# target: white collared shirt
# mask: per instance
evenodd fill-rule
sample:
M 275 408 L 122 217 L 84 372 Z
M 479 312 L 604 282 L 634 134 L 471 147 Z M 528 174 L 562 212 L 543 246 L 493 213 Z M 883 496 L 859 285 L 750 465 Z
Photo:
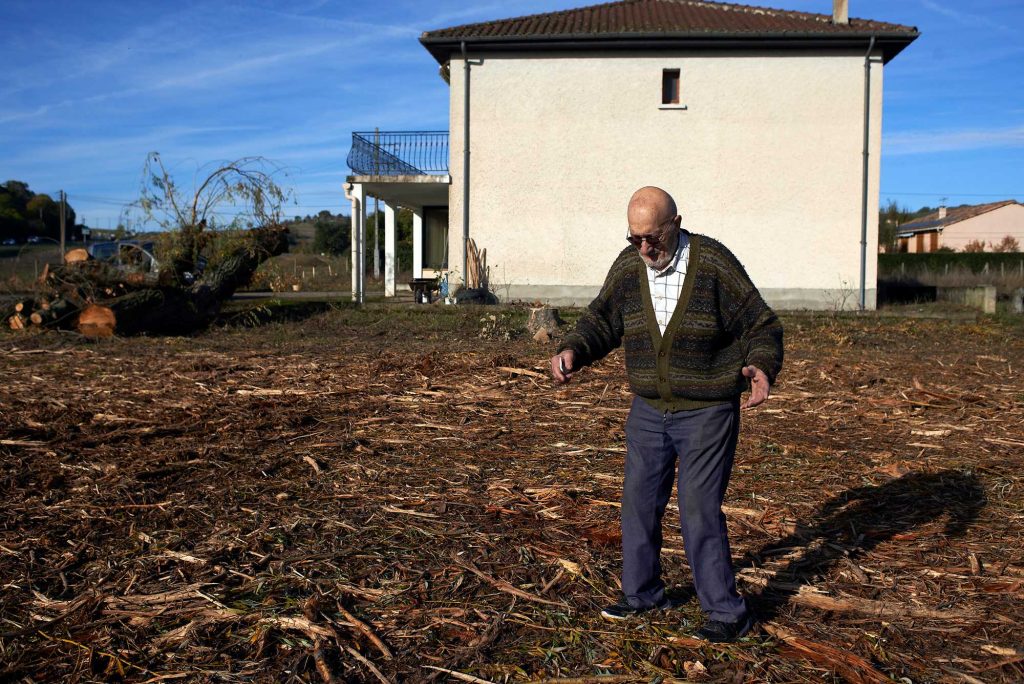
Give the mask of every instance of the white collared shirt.
M 672 261 L 660 272 L 649 266 L 646 270 L 653 307 L 660 330 L 663 336 L 674 312 L 681 293 L 682 285 L 686 275 L 689 255 L 689 234 L 681 230 L 676 251 Z

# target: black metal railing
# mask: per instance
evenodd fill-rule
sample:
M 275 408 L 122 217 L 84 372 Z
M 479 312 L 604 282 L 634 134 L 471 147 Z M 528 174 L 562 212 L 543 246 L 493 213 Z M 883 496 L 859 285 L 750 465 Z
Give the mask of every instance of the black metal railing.
M 449 149 L 449 133 L 445 131 L 420 131 L 398 132 L 371 131 L 367 132 L 353 132 L 352 146 L 347 159 L 348 167 L 357 175 L 391 176 L 398 175 L 436 175 L 448 173 Z

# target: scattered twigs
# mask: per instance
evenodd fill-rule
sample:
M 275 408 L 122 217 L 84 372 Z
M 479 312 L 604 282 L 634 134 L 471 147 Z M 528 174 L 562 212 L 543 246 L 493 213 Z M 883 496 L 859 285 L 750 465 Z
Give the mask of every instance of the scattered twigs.
M 358 661 L 368 668 L 376 678 L 384 684 L 393 684 L 391 680 L 382 673 L 374 664 L 374 663 L 354 649 L 346 645 L 343 647 L 345 651 L 354 657 Z
M 265 625 L 285 629 L 299 631 L 305 634 L 315 641 L 326 639 L 338 640 L 338 635 L 332 628 L 316 624 L 304 617 L 271 616 L 262 618 L 260 622 Z
M 769 623 L 761 626 L 766 632 L 785 643 L 788 648 L 780 649 L 783 654 L 807 660 L 835 671 L 852 684 L 888 684 L 892 680 L 880 672 L 868 661 L 846 650 L 841 650 L 825 644 L 800 637 L 777 625 Z
M 971 617 L 970 612 L 959 610 L 939 610 L 889 601 L 880 601 L 856 597 L 833 597 L 822 593 L 821 589 L 796 583 L 775 581 L 768 578 L 752 576 L 746 572 L 742 571 L 737 574 L 737 579 L 746 583 L 763 587 L 770 592 L 776 592 L 785 596 L 788 602 L 831 612 L 849 612 L 887 619 L 907 618 L 926 619 L 967 619 Z
M 646 675 L 642 675 L 622 674 L 624 675 L 599 675 L 580 677 L 551 678 L 531 680 L 530 684 L 616 684 L 624 682 L 644 682 L 648 681 L 652 678 Z
M 425 665 L 424 668 L 429 669 L 448 674 L 450 676 L 460 680 L 477 684 L 497 684 L 489 680 L 483 679 L 475 676 L 441 667 L 435 666 Z
M 355 616 L 347 610 L 338 601 L 337 609 L 345 618 L 349 622 L 372 643 L 377 650 L 388 660 L 393 660 L 393 654 L 386 645 L 367 624 Z
M 322 644 L 316 643 L 314 646 L 312 656 L 318 673 L 326 684 L 334 684 L 338 681 L 331 666 L 328 661 L 328 657 Z
M 545 374 L 532 370 L 521 368 L 515 368 L 503 366 L 500 366 L 496 369 L 514 375 L 523 375 L 543 379 L 548 379 Z
M 39 633 L 45 638 L 51 641 L 67 644 L 77 648 L 90 654 L 96 654 L 109 660 L 109 664 L 106 671 L 115 673 L 122 678 L 126 675 L 126 669 L 134 670 L 152 676 L 158 676 L 153 672 L 143 667 L 134 664 L 121 656 L 107 651 L 83 644 L 73 640 L 59 637 L 55 637 L 45 633 Z
M 6 334 L 19 343 L 3 345 L 4 394 L 0 409 L 0 553 L 1 679 L 168 681 L 457 681 L 457 674 L 498 682 L 533 679 L 558 684 L 693 680 L 808 682 L 812 679 L 1017 682 L 1024 671 L 1024 540 L 1020 523 L 1021 461 L 1024 339 L 996 320 L 954 324 L 805 317 L 787 319 L 788 357 L 776 397 L 746 418 L 724 509 L 740 580 L 763 621 L 786 632 L 715 647 L 688 636 L 679 621 L 696 616 L 697 603 L 621 625 L 602 622 L 598 609 L 619 590 L 624 435 L 630 396 L 620 350 L 565 388 L 553 389 L 543 367 L 550 350 L 533 341 L 494 342 L 477 338 L 479 315 L 453 306 L 427 312 L 339 310 L 282 327 L 215 331 L 198 337 L 121 339 L 98 345 L 76 336 Z M 665 520 L 663 575 L 672 585 L 692 583 L 672 508 Z
M 319 625 L 304 617 L 271 616 L 262 619 L 259 624 L 263 625 L 302 632 L 313 642 L 312 655 L 318 673 L 326 684 L 334 684 L 337 680 L 328 662 L 324 649 L 324 641 L 338 642 L 338 635 L 332 628 Z
M 457 564 L 469 571 L 500 591 L 510 594 L 531 602 L 547 605 L 558 606 L 564 606 L 561 603 L 545 599 L 517 588 L 505 581 L 494 578 L 484 573 L 474 566 L 471 562 L 462 560 L 457 555 L 454 558 Z

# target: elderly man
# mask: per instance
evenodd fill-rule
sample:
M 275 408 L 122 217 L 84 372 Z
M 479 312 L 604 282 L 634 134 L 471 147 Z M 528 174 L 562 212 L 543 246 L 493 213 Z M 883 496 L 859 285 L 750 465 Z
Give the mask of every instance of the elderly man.
M 647 610 L 671 608 L 661 576 L 662 519 L 670 494 L 678 457 L 678 502 L 684 544 L 700 604 L 707 617 L 696 637 L 715 642 L 733 641 L 750 631 L 754 619 L 736 589 L 722 503 L 731 472 L 739 428 L 740 394 L 750 385 L 750 395 L 742 408 L 752 408 L 764 402 L 783 362 L 782 327 L 733 254 L 715 239 L 683 230 L 673 197 L 660 188 L 644 187 L 632 195 L 627 212 L 629 245 L 613 262 L 602 289 L 550 362 L 555 383 L 569 383 L 575 370 L 599 360 L 622 343 L 630 387 L 635 395 L 625 427 L 627 448 L 621 512 L 623 565 L 621 600 L 601 611 L 604 618 L 622 620 Z

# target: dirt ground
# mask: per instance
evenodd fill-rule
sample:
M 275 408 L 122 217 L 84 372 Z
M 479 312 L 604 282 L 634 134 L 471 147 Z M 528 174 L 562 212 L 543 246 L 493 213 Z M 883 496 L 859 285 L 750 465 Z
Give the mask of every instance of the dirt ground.
M 567 388 L 553 388 L 544 369 L 552 347 L 525 338 L 501 339 L 522 322 L 522 315 L 425 306 L 421 310 L 336 308 L 254 327 L 228 326 L 191 338 L 136 338 L 90 342 L 69 334 L 0 334 L 0 682 L 169 681 L 485 681 L 962 682 L 1024 681 L 1024 339 L 1024 325 L 1006 320 L 952 321 L 877 317 L 785 316 L 787 359 L 768 405 L 746 413 L 726 508 L 740 587 L 762 618 L 758 632 L 739 643 L 712 647 L 687 637 L 701 623 L 672 504 L 665 521 L 664 573 L 683 607 L 622 624 L 602 622 L 597 612 L 618 593 L 618 506 L 624 457 L 623 426 L 630 400 L 620 352 L 582 374 Z M 236 318 L 236 324 L 275 317 L 266 311 Z

